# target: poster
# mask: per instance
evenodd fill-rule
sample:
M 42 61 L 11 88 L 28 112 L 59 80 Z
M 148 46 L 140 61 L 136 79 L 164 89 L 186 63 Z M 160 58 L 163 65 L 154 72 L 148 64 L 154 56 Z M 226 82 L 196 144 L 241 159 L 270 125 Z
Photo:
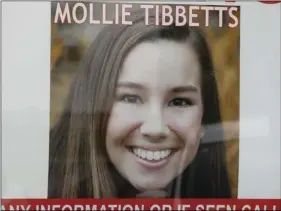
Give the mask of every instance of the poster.
M 280 131 L 280 60 L 280 4 L 266 4 L 259 2 L 168 2 L 163 3 L 134 2 L 112 3 L 42 2 L 2 2 L 3 16 L 2 119 L 2 198 L 127 198 L 142 197 L 217 198 L 280 198 Z M 175 12 L 176 19 L 169 22 L 169 15 L 164 19 L 151 15 L 164 9 L 167 14 Z M 63 15 L 63 9 L 69 7 L 69 14 Z M 59 22 L 59 9 L 65 21 Z M 20 16 L 10 16 L 12 10 Z M 121 83 L 121 89 L 115 88 Z M 136 25 L 130 23 L 135 19 Z M 90 14 L 98 14 L 94 18 Z M 140 8 L 141 12 L 134 15 Z M 185 10 L 187 15 L 182 15 Z

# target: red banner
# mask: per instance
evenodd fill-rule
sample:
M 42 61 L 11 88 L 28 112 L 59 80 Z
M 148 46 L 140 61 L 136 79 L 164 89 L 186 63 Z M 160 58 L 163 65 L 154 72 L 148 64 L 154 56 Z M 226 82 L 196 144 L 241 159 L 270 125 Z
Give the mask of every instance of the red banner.
M 65 200 L 57 199 L 2 199 L 2 210 L 38 210 L 42 211 L 47 210 L 53 210 L 68 211 L 73 210 L 77 211 L 82 210 L 117 210 L 121 211 L 142 210 L 160 211 L 181 210 L 196 210 L 200 211 L 207 210 L 224 210 L 233 211 L 240 210 L 244 211 L 253 210 L 274 211 L 281 210 L 281 199 L 260 200 L 258 199 L 251 200 L 243 199 L 194 199 L 88 199 L 69 199 Z

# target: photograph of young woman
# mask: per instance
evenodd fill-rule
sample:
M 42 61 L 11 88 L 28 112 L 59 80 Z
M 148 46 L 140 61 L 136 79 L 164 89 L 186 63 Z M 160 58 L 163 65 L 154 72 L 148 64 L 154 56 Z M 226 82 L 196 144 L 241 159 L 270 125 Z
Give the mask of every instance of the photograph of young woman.
M 224 138 L 216 79 L 214 75 L 214 68 L 209 49 L 202 31 L 198 27 L 178 26 L 154 26 L 155 14 L 150 14 L 149 19 L 150 25 L 145 25 L 145 14 L 137 11 L 131 16 L 133 25 L 108 25 L 100 32 L 90 47 L 72 84 L 64 110 L 60 118 L 51 130 L 50 135 L 49 172 L 48 198 L 127 198 L 150 197 L 177 198 L 231 198 L 231 192 L 225 158 Z M 215 132 L 210 132 L 205 128 L 212 125 L 218 125 Z M 211 135 L 213 140 L 209 142 L 203 142 Z

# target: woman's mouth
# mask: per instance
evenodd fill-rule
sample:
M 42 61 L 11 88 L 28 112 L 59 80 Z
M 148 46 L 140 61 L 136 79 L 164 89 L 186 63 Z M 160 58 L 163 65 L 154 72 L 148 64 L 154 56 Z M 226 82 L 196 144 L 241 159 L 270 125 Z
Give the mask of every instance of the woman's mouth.
M 154 150 L 152 151 L 139 148 L 133 148 L 132 151 L 138 157 L 148 161 L 159 161 L 164 159 L 171 155 L 172 151 L 171 149 L 159 150 Z
M 168 163 L 171 157 L 178 149 L 147 149 L 139 147 L 129 147 L 129 151 L 133 154 L 135 155 L 137 163 L 141 164 L 141 166 L 147 169 L 151 170 L 155 170 L 160 169 L 166 166 Z

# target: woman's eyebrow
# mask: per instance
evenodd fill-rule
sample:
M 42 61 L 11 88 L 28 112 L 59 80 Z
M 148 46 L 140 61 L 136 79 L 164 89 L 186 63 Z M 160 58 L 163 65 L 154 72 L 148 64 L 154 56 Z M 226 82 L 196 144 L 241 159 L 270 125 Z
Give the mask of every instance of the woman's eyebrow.
M 126 88 L 141 89 L 145 89 L 145 86 L 141 84 L 133 82 L 120 82 L 117 84 L 117 88 Z
M 178 86 L 171 88 L 170 92 L 173 93 L 181 93 L 186 92 L 197 93 L 198 91 L 198 90 L 195 86 L 189 85 L 185 86 Z M 117 84 L 117 88 L 126 88 L 139 89 L 143 90 L 147 88 L 143 85 L 138 83 L 132 82 L 120 82 Z
M 195 93 L 199 91 L 198 90 L 195 86 L 189 85 L 187 86 L 182 86 L 174 87 L 171 89 L 171 93 L 178 93 L 187 92 L 191 92 Z

